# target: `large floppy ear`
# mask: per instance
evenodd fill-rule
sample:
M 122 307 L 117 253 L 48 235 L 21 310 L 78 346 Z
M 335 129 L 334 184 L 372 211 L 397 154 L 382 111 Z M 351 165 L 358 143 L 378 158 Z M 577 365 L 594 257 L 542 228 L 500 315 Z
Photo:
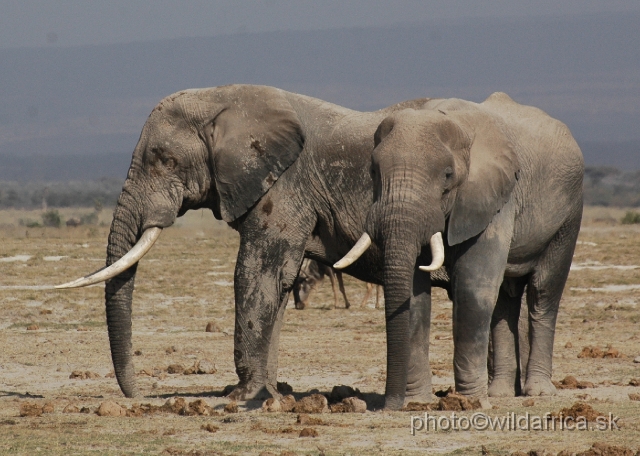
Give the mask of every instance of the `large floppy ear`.
M 476 125 L 469 156 L 469 172 L 466 180 L 458 187 L 455 202 L 449 218 L 448 229 L 448 245 L 455 245 L 481 233 L 489 224 L 495 215 L 499 212 L 509 199 L 518 178 L 519 170 L 519 163 L 512 144 L 504 133 L 503 128 L 495 119 L 483 117 Z
M 239 97 L 230 102 L 211 120 L 206 123 L 202 132 L 209 151 L 211 164 L 214 177 L 220 216 L 227 222 L 232 222 L 244 214 L 263 196 L 282 174 L 298 157 L 304 146 L 304 137 L 298 117 L 290 104 L 281 93 L 265 91 L 254 96 Z

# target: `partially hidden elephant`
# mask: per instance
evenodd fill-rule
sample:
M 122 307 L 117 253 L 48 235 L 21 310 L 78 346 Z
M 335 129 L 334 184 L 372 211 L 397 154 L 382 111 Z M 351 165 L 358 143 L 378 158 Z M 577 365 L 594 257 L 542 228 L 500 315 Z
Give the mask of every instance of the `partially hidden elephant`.
M 480 104 L 458 99 L 432 99 L 421 109 L 411 109 L 395 112 L 383 120 L 376 132 L 371 171 L 375 189 L 375 200 L 368 213 L 364 233 L 347 257 L 334 266 L 349 272 L 361 261 L 356 259 L 372 244 L 384 255 L 384 286 L 387 309 L 396 309 L 396 324 L 406 329 L 409 325 L 409 308 L 422 300 L 426 309 L 430 307 L 430 277 L 442 264 L 451 282 L 445 285 L 453 302 L 454 370 L 456 392 L 481 398 L 521 394 L 520 387 L 517 331 L 521 300 L 526 289 L 529 323 L 529 352 L 523 393 L 531 396 L 556 394 L 551 380 L 554 333 L 559 304 L 568 275 L 580 226 L 583 203 L 582 186 L 584 167 L 581 151 L 566 126 L 534 107 L 520 105 L 503 93 L 495 93 Z M 493 380 L 488 386 L 487 359 L 490 334 L 493 341 Z
M 137 264 L 163 230 L 190 209 L 207 208 L 241 234 L 234 279 L 235 309 L 234 358 L 239 382 L 229 396 L 239 400 L 272 396 L 279 397 L 276 387 L 278 340 L 287 299 L 305 256 L 330 265 L 346 254 L 363 231 L 366 215 L 373 201 L 373 181 L 369 172 L 375 132 L 381 121 L 396 110 L 422 107 L 429 99 L 410 100 L 375 112 L 358 112 L 306 96 L 264 86 L 234 85 L 211 88 L 186 90 L 166 97 L 154 108 L 144 126 L 115 210 L 108 240 L 106 268 L 59 287 L 70 288 L 106 281 L 105 294 L 109 341 L 117 381 L 127 398 L 137 395 L 132 354 L 131 330 L 132 296 Z M 387 305 L 387 374 L 385 408 L 401 409 L 404 398 L 430 400 L 431 388 L 424 310 L 416 307 L 411 329 L 392 324 L 400 309 Z M 383 284 L 382 258 L 378 249 L 370 249 L 360 263 L 350 268 L 349 273 L 360 280 Z

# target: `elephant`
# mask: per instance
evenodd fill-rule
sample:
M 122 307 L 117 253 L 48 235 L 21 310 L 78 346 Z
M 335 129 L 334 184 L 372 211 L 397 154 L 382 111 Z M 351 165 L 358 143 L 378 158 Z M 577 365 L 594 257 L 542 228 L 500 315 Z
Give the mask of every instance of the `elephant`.
M 431 273 L 444 270 L 450 281 L 445 285 L 453 302 L 454 370 L 456 392 L 488 401 L 487 396 L 554 395 L 555 388 L 551 381 L 553 345 L 558 307 L 568 275 L 580 227 L 583 203 L 582 186 L 584 166 L 580 149 L 566 126 L 537 108 L 518 104 L 504 93 L 494 93 L 481 103 L 452 99 L 432 99 L 422 108 L 396 111 L 382 121 L 376 132 L 371 166 L 375 199 L 368 212 L 363 235 L 346 257 L 333 266 L 348 273 L 362 261 L 357 258 L 373 244 L 384 256 L 384 290 L 388 308 L 398 309 L 395 323 L 406 331 L 410 324 L 409 311 L 417 302 L 424 301 L 423 307 L 430 308 Z M 521 302 L 526 287 L 529 351 L 524 391 L 520 391 L 517 329 Z M 489 386 L 487 367 L 489 335 L 493 340 L 493 378 Z
M 108 333 L 115 374 L 121 390 L 128 398 L 137 395 L 132 356 L 131 328 L 132 296 L 138 262 L 151 247 L 163 230 L 190 209 L 207 208 L 239 233 L 240 243 L 234 275 L 235 314 L 234 359 L 239 382 L 228 395 L 236 401 L 278 396 L 276 375 L 279 335 L 288 298 L 304 257 L 331 265 L 347 253 L 364 228 L 367 211 L 373 201 L 373 181 L 369 172 L 375 132 L 383 118 L 398 110 L 423 107 L 429 98 L 406 101 L 375 112 L 358 112 L 314 98 L 264 86 L 232 85 L 182 91 L 164 98 L 150 113 L 133 153 L 131 164 L 114 212 L 108 240 L 106 268 L 58 287 L 71 288 L 106 281 L 105 296 Z M 407 325 L 387 331 L 387 372 L 385 408 L 401 409 L 405 397 L 424 401 L 432 397 L 424 309 L 412 309 L 411 362 L 407 363 L 410 347 L 405 341 Z M 374 248 L 349 273 L 360 280 L 382 284 L 381 252 Z M 400 309 L 385 306 L 387 325 Z

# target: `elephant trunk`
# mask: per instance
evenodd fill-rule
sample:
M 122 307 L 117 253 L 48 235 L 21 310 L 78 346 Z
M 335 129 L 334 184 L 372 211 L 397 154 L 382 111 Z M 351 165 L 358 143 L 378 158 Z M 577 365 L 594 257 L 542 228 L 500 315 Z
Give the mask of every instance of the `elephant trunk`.
M 133 397 L 138 394 L 132 357 L 132 297 L 137 263 L 106 282 L 105 291 L 106 313 L 111 353 L 116 377 L 122 391 L 126 397 Z M 107 266 L 111 265 L 128 252 L 140 237 L 140 214 L 134 210 L 135 204 L 133 196 L 123 190 L 116 206 L 108 240 L 107 255 Z

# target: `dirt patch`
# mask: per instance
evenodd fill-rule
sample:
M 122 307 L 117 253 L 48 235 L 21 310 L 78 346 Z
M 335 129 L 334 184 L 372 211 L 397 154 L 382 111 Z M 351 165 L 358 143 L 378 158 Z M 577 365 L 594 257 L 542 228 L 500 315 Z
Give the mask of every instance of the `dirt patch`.
M 558 382 L 553 381 L 554 386 L 559 389 L 578 389 L 595 388 L 595 386 L 592 382 L 584 381 L 579 381 L 573 376 L 570 375 L 565 377 L 562 381 Z

